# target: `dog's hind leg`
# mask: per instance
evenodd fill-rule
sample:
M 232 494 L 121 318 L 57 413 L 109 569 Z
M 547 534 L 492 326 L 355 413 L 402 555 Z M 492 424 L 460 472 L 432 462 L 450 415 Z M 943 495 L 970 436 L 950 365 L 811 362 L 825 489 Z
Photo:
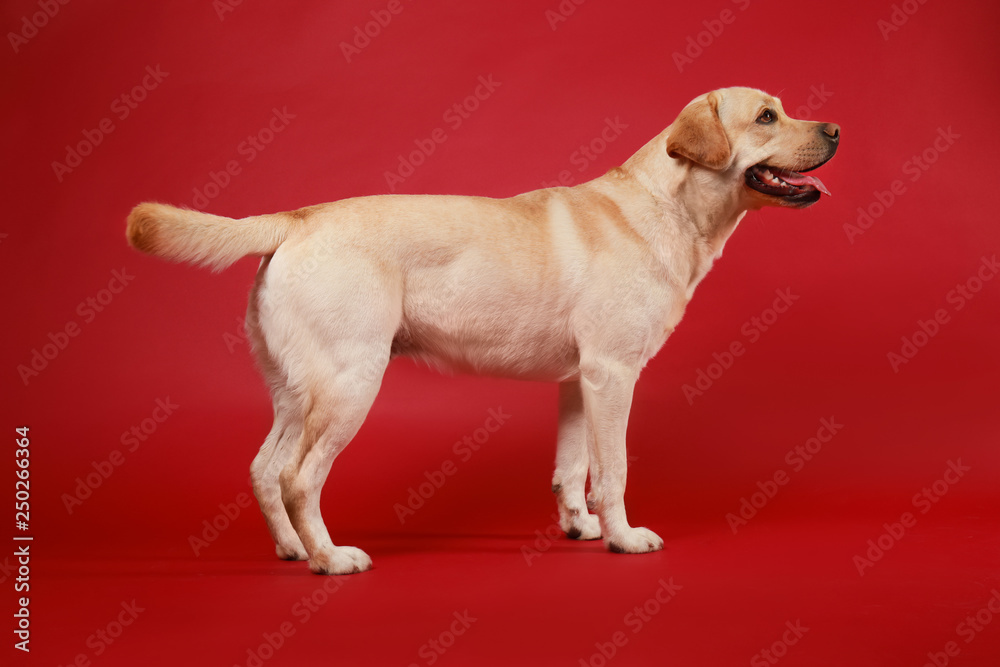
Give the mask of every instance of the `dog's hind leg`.
M 279 480 L 279 473 L 291 459 L 302 432 L 303 409 L 293 392 L 286 387 L 287 379 L 270 353 L 260 324 L 259 300 L 263 295 L 270 258 L 264 258 L 260 266 L 254 288 L 250 295 L 246 323 L 247 336 L 257 357 L 258 364 L 270 387 L 274 408 L 274 422 L 271 430 L 251 465 L 251 479 L 253 490 L 274 542 L 278 557 L 287 560 L 303 560 L 307 558 L 306 550 L 290 522 L 282 501 Z
M 586 499 L 586 485 L 589 463 L 588 438 L 592 437 L 588 428 L 584 410 L 582 393 L 579 379 L 561 383 L 559 387 L 559 418 L 557 443 L 556 466 L 552 485 L 557 501 L 561 527 L 570 538 L 588 540 L 601 538 L 601 532 L 598 516 L 589 514 Z
M 315 263 L 306 276 L 294 272 L 300 267 L 310 267 L 308 249 L 304 256 L 293 250 L 286 256 L 276 253 L 268 280 L 268 292 L 260 302 L 262 327 L 276 365 L 287 379 L 287 390 L 295 396 L 301 414 L 301 431 L 279 474 L 281 498 L 289 520 L 307 553 L 311 571 L 322 574 L 346 574 L 371 569 L 371 559 L 359 548 L 335 545 L 324 523 L 320 503 L 321 492 L 335 458 L 350 443 L 362 425 L 377 394 L 390 357 L 391 346 L 402 315 L 401 280 L 386 274 L 384 266 L 348 249 L 335 251 L 335 255 Z
M 308 391 L 303 429 L 294 454 L 280 473 L 281 496 L 292 526 L 301 539 L 309 558 L 310 569 L 317 574 L 347 574 L 371 569 L 371 561 L 367 554 L 355 547 L 338 546 L 333 543 L 322 518 L 320 504 L 321 491 L 335 458 L 355 436 L 375 399 L 390 352 L 389 341 L 374 347 L 370 342 L 342 343 L 337 361 L 322 369 L 315 368 L 312 377 L 316 380 Z
M 273 539 L 278 557 L 287 560 L 306 560 L 307 552 L 290 521 L 282 501 L 279 479 L 280 472 L 292 458 L 302 432 L 302 421 L 301 408 L 286 389 L 272 390 L 275 415 L 272 429 L 251 466 L 251 478 L 254 492 Z

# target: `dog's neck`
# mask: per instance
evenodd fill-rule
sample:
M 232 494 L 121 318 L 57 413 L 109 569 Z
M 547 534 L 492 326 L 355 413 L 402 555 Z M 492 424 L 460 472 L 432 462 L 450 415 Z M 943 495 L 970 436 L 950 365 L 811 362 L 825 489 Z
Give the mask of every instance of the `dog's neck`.
M 637 180 L 653 197 L 664 211 L 675 219 L 687 224 L 700 240 L 711 247 L 722 247 L 747 209 L 738 185 L 727 181 L 739 179 L 741 174 L 711 171 L 685 158 L 670 158 L 666 149 L 669 128 L 645 145 L 623 165 L 623 169 Z M 722 183 L 729 187 L 719 187 Z
M 606 177 L 631 180 L 643 192 L 648 203 L 643 214 L 632 218 L 639 232 L 666 264 L 677 266 L 678 252 L 694 258 L 688 290 L 690 294 L 711 267 L 714 260 L 722 254 L 723 247 L 748 209 L 738 184 L 725 181 L 739 179 L 739 174 L 710 171 L 685 159 L 675 159 L 667 156 L 666 143 L 669 128 L 640 149 L 620 168 L 609 173 Z M 664 230 L 676 230 L 673 235 L 668 238 L 664 236 Z M 670 219 L 674 224 L 667 224 L 664 219 Z

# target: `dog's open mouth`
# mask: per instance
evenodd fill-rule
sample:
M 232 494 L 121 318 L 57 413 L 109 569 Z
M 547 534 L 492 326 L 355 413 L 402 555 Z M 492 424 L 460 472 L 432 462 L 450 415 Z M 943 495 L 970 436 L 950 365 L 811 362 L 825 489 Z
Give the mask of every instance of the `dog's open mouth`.
M 796 205 L 807 205 L 818 201 L 822 193 L 831 196 L 830 192 L 820 179 L 797 172 L 761 164 L 750 167 L 745 173 L 745 181 L 747 186 L 756 191 L 766 195 L 780 198 L 789 204 Z

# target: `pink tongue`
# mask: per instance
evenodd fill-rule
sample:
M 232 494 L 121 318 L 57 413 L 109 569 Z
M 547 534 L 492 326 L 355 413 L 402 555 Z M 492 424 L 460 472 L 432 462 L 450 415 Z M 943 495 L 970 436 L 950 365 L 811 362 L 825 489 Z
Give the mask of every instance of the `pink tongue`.
M 832 196 L 831 192 L 827 189 L 825 185 L 817 178 L 791 171 L 779 169 L 773 169 L 773 173 L 782 180 L 792 185 L 811 185 L 818 189 L 821 193 Z

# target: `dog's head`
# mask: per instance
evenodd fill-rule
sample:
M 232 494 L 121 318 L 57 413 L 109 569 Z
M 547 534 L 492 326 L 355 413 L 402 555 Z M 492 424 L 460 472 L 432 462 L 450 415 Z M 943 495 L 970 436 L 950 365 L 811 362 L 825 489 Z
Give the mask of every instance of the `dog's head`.
M 667 153 L 671 158 L 691 161 L 694 167 L 714 172 L 714 177 L 730 182 L 730 187 L 738 187 L 747 207 L 780 206 L 803 208 L 817 202 L 822 193 L 830 194 L 820 179 L 803 174 L 817 168 L 834 156 L 839 142 L 839 126 L 835 124 L 792 119 L 784 113 L 780 100 L 761 91 L 748 88 L 725 88 L 700 96 L 685 107 L 668 130 Z

